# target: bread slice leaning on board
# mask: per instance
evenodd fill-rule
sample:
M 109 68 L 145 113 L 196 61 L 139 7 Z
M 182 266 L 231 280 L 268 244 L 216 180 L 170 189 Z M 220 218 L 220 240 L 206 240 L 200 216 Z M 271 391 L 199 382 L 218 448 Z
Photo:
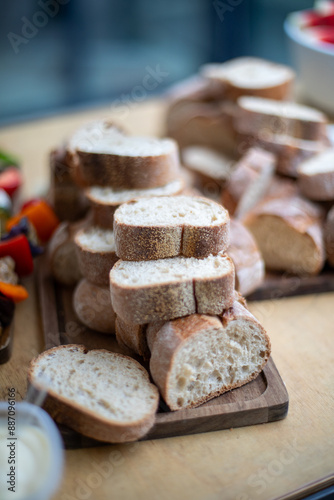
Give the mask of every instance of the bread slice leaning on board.
M 97 185 L 102 186 L 108 185 L 120 189 L 144 189 L 162 186 L 174 180 L 179 174 L 179 161 L 177 144 L 171 139 L 161 139 L 150 137 L 137 137 L 125 135 L 118 127 L 106 121 L 98 121 L 86 125 L 77 131 L 69 141 L 68 150 L 71 157 L 71 161 L 78 173 L 77 177 L 82 185 L 91 186 Z
M 113 229 L 113 220 L 116 209 L 122 204 L 142 197 L 161 196 L 168 196 L 180 194 L 185 189 L 185 181 L 180 177 L 162 187 L 147 189 L 120 190 L 109 187 L 93 186 L 85 190 L 85 194 L 89 201 L 92 209 L 93 217 L 93 224 L 106 229 Z
M 42 353 L 31 362 L 28 377 L 29 383 L 39 389 L 47 389 L 47 396 L 44 407 L 57 422 L 64 424 L 84 435 L 101 441 L 117 443 L 134 441 L 144 436 L 154 424 L 159 398 L 157 387 L 150 382 L 148 373 L 138 362 L 129 357 L 101 349 L 88 351 L 83 345 L 66 345 L 56 347 Z
M 196 313 L 211 314 L 221 314 L 223 310 L 232 306 L 234 298 L 234 285 L 235 279 L 234 266 L 232 260 L 224 254 L 220 254 L 202 259 L 178 257 L 148 261 L 118 261 L 110 272 L 110 286 L 112 306 L 116 314 L 126 321 L 137 324 L 142 324 L 162 320 L 172 319 Z
M 114 214 L 114 226 L 116 253 L 121 259 L 135 261 L 161 259 L 178 256 L 202 258 L 225 251 L 229 243 L 229 216 L 227 211 L 220 205 L 206 198 L 191 196 L 178 196 L 176 197 L 161 197 L 143 198 L 121 205 Z
M 246 57 L 241 57 L 222 63 L 218 63 L 206 64 L 200 68 L 200 72 L 203 77 L 215 84 L 215 86 L 221 89 L 221 97 L 227 99 L 235 101 L 242 95 L 257 96 L 279 100 L 283 100 L 289 98 L 292 90 L 292 86 L 295 76 L 294 71 L 289 67 L 258 58 Z
M 196 407 L 225 392 L 241 386 L 253 379 L 261 372 L 269 358 L 271 349 L 270 342 L 265 330 L 249 311 L 236 300 L 231 308 L 225 311 L 221 317 L 196 314 L 170 321 L 158 329 L 153 325 L 149 325 L 147 332 L 148 344 L 151 352 L 150 365 L 150 370 L 152 377 L 165 401 L 172 410 Z

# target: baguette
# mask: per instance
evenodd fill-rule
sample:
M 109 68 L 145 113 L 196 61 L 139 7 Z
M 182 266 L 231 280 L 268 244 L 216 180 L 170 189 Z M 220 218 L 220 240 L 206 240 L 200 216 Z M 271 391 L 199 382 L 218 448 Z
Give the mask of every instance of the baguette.
M 284 101 L 278 101 L 256 97 L 246 96 L 238 98 L 238 109 L 235 116 L 234 127 L 238 133 L 249 135 L 253 137 L 266 137 L 278 134 L 286 135 L 301 139 L 317 141 L 321 141 L 326 137 L 327 131 L 327 117 L 321 112 L 312 108 L 292 102 Z
M 221 200 L 224 207 L 228 210 L 230 214 L 240 219 L 247 213 L 259 202 L 266 192 L 273 177 L 275 166 L 275 158 L 273 154 L 258 148 L 250 148 L 235 165 L 228 182 L 225 188 L 222 192 Z
M 105 334 L 115 334 L 115 314 L 112 308 L 111 304 L 109 287 L 100 287 L 95 285 L 83 278 L 76 287 L 73 296 L 73 308 L 80 322 L 90 329 Z
M 115 241 L 113 231 L 107 230 L 93 226 L 77 232 L 74 239 L 76 247 L 76 253 L 81 274 L 92 283 L 98 286 L 109 286 L 109 272 L 113 265 L 117 262 L 118 258 L 115 252 Z
M 206 198 L 189 196 L 179 196 L 175 197 L 160 197 L 144 198 L 121 205 L 114 214 L 114 225 L 116 254 L 123 260 L 132 260 L 132 261 L 161 259 L 178 256 L 204 258 L 211 254 L 215 255 L 227 249 L 229 242 L 229 219 L 228 212 L 220 205 Z
M 237 220 L 231 218 L 230 225 L 230 245 L 227 251 L 233 262 L 235 267 L 235 271 L 236 289 L 240 292 L 242 296 L 247 296 L 259 287 L 263 283 L 265 272 L 264 262 L 255 240 L 251 232 L 241 223 Z
M 152 377 L 165 401 L 172 410 L 196 407 L 225 392 L 241 386 L 254 379 L 262 370 L 269 358 L 271 349 L 270 341 L 264 329 L 251 313 L 236 300 L 231 308 L 223 312 L 222 318 L 197 314 L 167 322 L 157 331 L 153 331 L 150 335 L 150 346 L 151 350 L 150 369 Z
M 232 260 L 223 253 L 216 256 L 210 256 L 204 259 L 177 257 L 152 261 L 132 262 L 119 260 L 110 272 L 110 286 L 112 306 L 117 315 L 127 322 L 137 324 L 142 324 L 185 316 L 193 313 L 218 314 L 233 304 L 234 284 L 234 268 Z
M 83 345 L 65 345 L 56 347 L 44 352 L 31 362 L 28 374 L 28 380 L 35 388 L 47 390 L 47 396 L 44 407 L 57 422 L 68 426 L 78 432 L 91 438 L 106 442 L 118 443 L 134 441 L 144 436 L 154 424 L 159 399 L 157 387 L 150 383 L 147 371 L 136 361 L 126 356 L 101 349 L 88 351 Z
M 125 135 L 117 128 L 108 122 L 101 121 L 89 124 L 76 132 L 68 144 L 72 163 L 78 171 L 79 183 L 88 186 L 98 185 L 103 186 L 109 186 L 119 189 L 146 189 L 162 186 L 174 180 L 179 174 L 179 162 L 177 145 L 173 140 L 142 137 L 130 137 Z
M 294 80 L 295 74 L 291 68 L 258 58 L 246 57 L 240 57 L 223 63 L 209 64 L 203 65 L 200 71 L 202 75 L 221 89 L 221 98 L 236 101 L 241 95 L 256 96 L 278 100 L 283 100 L 289 98 Z
M 113 219 L 116 209 L 123 203 L 125 203 L 141 197 L 162 196 L 179 194 L 184 188 L 184 181 L 181 177 L 164 186 L 157 188 L 137 190 L 117 190 L 111 187 L 106 187 L 94 186 L 85 190 L 85 194 L 91 204 L 93 215 L 93 221 L 94 225 L 107 229 L 113 229 Z
M 139 325 L 131 323 L 124 321 L 121 317 L 117 316 L 116 319 L 116 339 L 119 345 L 128 349 L 135 354 L 142 356 L 146 361 L 150 356 L 150 352 L 147 344 L 146 335 L 146 331 L 147 325 Z
M 265 263 L 266 268 L 273 270 L 290 272 L 299 275 L 317 275 L 321 270 L 324 264 L 323 223 L 323 213 L 322 208 L 298 196 L 290 196 L 283 198 L 268 198 L 258 205 L 243 221 L 246 226 L 252 233 L 257 243 Z
M 326 201 L 334 201 L 334 148 L 331 148 L 301 163 L 298 168 L 298 182 L 299 188 L 302 194 L 311 200 Z

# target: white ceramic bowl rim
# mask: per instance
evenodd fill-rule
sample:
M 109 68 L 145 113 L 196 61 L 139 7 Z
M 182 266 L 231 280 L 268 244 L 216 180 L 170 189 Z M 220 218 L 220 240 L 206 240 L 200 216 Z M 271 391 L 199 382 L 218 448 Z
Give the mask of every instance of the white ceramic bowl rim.
M 26 497 L 25 500 L 36 500 L 49 499 L 59 487 L 62 477 L 64 462 L 64 458 L 63 443 L 58 428 L 46 411 L 39 407 L 30 403 L 24 401 L 15 403 L 17 419 L 22 418 L 22 415 L 27 415 L 28 419 L 31 417 L 37 420 L 40 427 L 45 433 L 50 444 L 51 459 L 50 464 L 50 469 L 42 484 L 40 489 L 31 496 Z M 8 402 L 4 401 L 0 401 L 0 416 L 7 415 L 8 406 Z
M 317 52 L 329 55 L 334 56 L 334 44 L 332 50 L 326 47 L 318 46 L 311 41 L 302 31 L 299 27 L 297 21 L 300 16 L 304 11 L 296 11 L 298 12 L 293 12 L 288 15 L 284 22 L 284 29 L 287 35 L 297 43 L 298 43 Z

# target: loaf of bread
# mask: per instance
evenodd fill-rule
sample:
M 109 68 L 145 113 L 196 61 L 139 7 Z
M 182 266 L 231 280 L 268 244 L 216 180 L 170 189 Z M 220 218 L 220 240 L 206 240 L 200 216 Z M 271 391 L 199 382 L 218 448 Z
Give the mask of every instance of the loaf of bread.
M 195 407 L 227 391 L 243 385 L 256 377 L 262 370 L 269 358 L 271 349 L 269 339 L 264 329 L 249 311 L 236 300 L 232 307 L 224 312 L 221 317 L 201 315 L 197 314 L 167 322 L 159 329 L 147 330 L 148 342 L 151 350 L 150 371 L 155 384 L 159 387 L 160 393 L 171 410 L 176 410 Z
M 73 308 L 80 322 L 90 329 L 105 334 L 115 334 L 115 314 L 111 305 L 110 294 L 109 287 L 102 287 L 94 285 L 86 279 L 82 279 L 76 287 L 73 296 Z
M 297 196 L 288 196 L 284 198 L 268 198 L 253 209 L 243 221 L 248 229 L 252 232 L 264 260 L 267 269 L 279 271 L 285 271 L 300 275 L 314 275 L 320 272 L 324 264 L 323 223 L 323 213 L 321 208 L 309 201 Z
M 172 319 L 195 313 L 212 314 L 221 314 L 223 310 L 233 305 L 234 283 L 234 266 L 232 260 L 223 254 L 202 259 L 179 257 L 149 261 L 134 262 L 119 260 L 110 272 L 110 285 L 112 306 L 117 315 L 129 323 L 142 324 L 163 320 Z
M 240 219 L 252 209 L 262 198 L 266 192 L 273 176 L 275 168 L 275 156 L 271 153 L 259 148 L 251 148 L 246 152 L 236 164 L 232 172 L 224 190 L 222 192 L 221 200 L 224 207 L 228 210 L 230 214 Z
M 133 261 L 162 259 L 170 257 L 180 256 L 202 258 L 206 257 L 211 254 L 215 255 L 226 250 L 229 243 L 229 216 L 227 211 L 220 205 L 206 198 L 189 196 L 179 196 L 175 197 L 160 197 L 144 198 L 123 204 L 116 211 L 114 215 L 114 227 L 116 254 L 120 259 Z
M 254 291 L 263 283 L 265 272 L 264 262 L 255 240 L 250 232 L 242 223 L 235 219 L 231 219 L 230 224 L 230 245 L 227 252 L 233 261 L 235 268 L 235 281 L 236 289 L 240 292 L 242 296 L 246 296 Z
M 93 214 L 93 221 L 94 225 L 107 229 L 113 229 L 113 217 L 116 210 L 121 204 L 143 197 L 162 196 L 167 196 L 179 194 L 184 189 L 185 183 L 181 177 L 164 186 L 156 188 L 146 189 L 121 190 L 110 187 L 93 186 L 85 190 L 85 193 L 91 205 Z
M 157 389 L 150 381 L 147 371 L 136 361 L 126 356 L 104 350 L 93 350 L 89 351 L 82 345 L 64 345 L 45 351 L 31 362 L 28 377 L 29 382 L 38 389 L 47 389 L 47 396 L 44 407 L 57 422 L 66 425 L 84 435 L 101 441 L 117 443 L 134 441 L 144 436 L 154 424 L 159 398 Z
M 100 121 L 85 125 L 74 134 L 69 143 L 69 152 L 71 156 L 71 161 L 78 173 L 77 177 L 79 184 L 89 186 L 109 186 L 120 189 L 144 189 L 162 186 L 174 180 L 179 174 L 179 166 L 178 149 L 176 143 L 170 139 L 162 139 L 146 137 L 133 137 L 127 136 L 110 122 Z
M 258 58 L 246 57 L 240 57 L 223 63 L 207 64 L 200 69 L 201 75 L 213 82 L 215 86 L 221 89 L 221 97 L 227 99 L 235 101 L 241 96 L 245 95 L 252 96 L 256 96 L 278 100 L 288 99 L 291 93 L 295 75 L 291 68 Z
M 76 247 L 76 253 L 79 266 L 82 275 L 92 283 L 98 286 L 109 286 L 109 271 L 118 259 L 115 250 L 115 240 L 113 231 L 92 226 L 77 232 L 74 239 Z
M 298 168 L 298 182 L 299 188 L 302 194 L 311 200 L 326 201 L 334 201 L 334 148 L 330 148 L 319 154 L 301 163 Z
M 238 99 L 238 108 L 235 116 L 234 125 L 237 132 L 243 134 L 262 138 L 274 135 L 286 135 L 305 140 L 322 141 L 327 133 L 326 127 L 327 123 L 327 118 L 323 113 L 313 108 L 298 104 L 294 102 L 280 101 L 249 96 L 243 96 Z

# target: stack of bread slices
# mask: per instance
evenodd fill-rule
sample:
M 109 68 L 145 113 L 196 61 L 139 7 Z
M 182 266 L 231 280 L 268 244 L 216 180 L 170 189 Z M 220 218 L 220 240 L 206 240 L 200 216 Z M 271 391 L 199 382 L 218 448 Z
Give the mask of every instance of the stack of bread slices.
M 74 239 L 78 264 L 83 278 L 78 284 L 74 293 L 74 308 L 79 319 L 88 327 L 107 334 L 115 332 L 115 317 L 110 305 L 109 280 L 109 272 L 118 259 L 116 252 L 113 222 L 115 210 L 123 203 L 136 198 L 167 195 L 175 195 L 181 192 L 184 186 L 184 182 L 180 175 L 179 166 L 178 149 L 174 140 L 142 137 L 130 137 L 113 124 L 106 121 L 97 121 L 85 125 L 74 134 L 69 142 L 68 153 L 76 181 L 82 188 L 91 205 L 91 214 L 89 223 L 76 232 Z
M 148 359 L 152 378 L 168 406 L 173 410 L 195 407 L 224 392 L 240 386 L 255 378 L 263 368 L 270 355 L 270 342 L 265 330 L 247 309 L 244 300 L 235 290 L 234 264 L 226 252 L 229 245 L 230 223 L 228 212 L 220 205 L 205 198 L 194 196 L 179 196 L 174 198 L 164 197 L 142 198 L 121 205 L 114 214 L 115 251 L 120 259 L 110 271 L 111 302 L 116 315 L 116 336 L 119 344 Z

